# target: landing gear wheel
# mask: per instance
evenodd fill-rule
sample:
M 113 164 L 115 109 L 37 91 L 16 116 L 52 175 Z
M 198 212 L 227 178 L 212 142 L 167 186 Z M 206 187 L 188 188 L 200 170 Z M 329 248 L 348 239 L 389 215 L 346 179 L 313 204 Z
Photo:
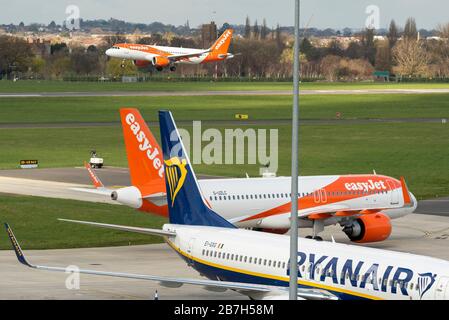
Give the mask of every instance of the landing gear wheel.
M 313 239 L 313 237 L 309 235 L 309 236 L 304 237 L 307 239 Z
M 160 72 L 161 71 L 164 69 L 161 67 L 156 67 L 156 70 Z
M 323 241 L 322 237 L 318 236 L 316 236 L 312 238 L 315 240 L 318 241 Z
M 172 71 L 172 72 L 176 71 L 176 66 L 170 66 L 170 71 Z

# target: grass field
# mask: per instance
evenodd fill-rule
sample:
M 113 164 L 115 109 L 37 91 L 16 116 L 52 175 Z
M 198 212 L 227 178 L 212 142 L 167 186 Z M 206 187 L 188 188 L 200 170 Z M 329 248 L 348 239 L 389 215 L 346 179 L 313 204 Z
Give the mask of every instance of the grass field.
M 141 213 L 127 207 L 107 204 L 100 204 L 78 201 L 35 197 L 23 196 L 15 196 L 0 194 L 0 219 L 2 223 L 7 222 L 11 225 L 23 248 L 30 249 L 41 249 L 64 248 L 130 245 L 153 243 L 159 243 L 163 240 L 159 237 L 118 231 L 79 225 L 71 223 L 58 221 L 59 218 L 75 219 L 128 225 L 152 228 L 159 228 L 165 223 L 167 219 Z M 0 249 L 10 249 L 11 245 L 4 229 L 0 233 Z
M 32 92 L 36 93 L 45 92 L 73 92 L 106 91 L 174 91 L 237 90 L 292 90 L 292 85 L 288 82 L 188 82 L 181 82 L 176 80 L 163 82 L 159 81 L 138 83 L 104 82 L 75 82 L 53 81 L 32 81 L 32 80 L 13 82 L 4 80 L 0 82 L 0 92 L 9 93 Z M 363 83 L 329 83 L 321 82 L 307 83 L 301 85 L 301 89 L 320 90 L 363 89 L 417 89 L 426 88 L 430 89 L 441 88 L 449 88 L 449 83 L 373 83 L 369 82 Z
M 44 123 L 67 122 L 104 122 L 119 121 L 118 108 L 125 106 L 138 107 L 147 121 L 157 121 L 157 110 L 164 109 L 170 109 L 174 114 L 177 120 L 233 120 L 236 113 L 244 113 L 249 115 L 250 119 L 262 119 L 266 120 L 281 119 L 290 119 L 292 98 L 288 96 L 222 96 L 178 97 L 100 97 L 32 98 L 0 98 L 0 123 Z M 392 94 L 388 95 L 346 95 L 302 96 L 301 101 L 301 119 L 334 119 L 338 111 L 344 119 L 418 118 L 449 118 L 449 94 L 419 95 L 405 95 Z

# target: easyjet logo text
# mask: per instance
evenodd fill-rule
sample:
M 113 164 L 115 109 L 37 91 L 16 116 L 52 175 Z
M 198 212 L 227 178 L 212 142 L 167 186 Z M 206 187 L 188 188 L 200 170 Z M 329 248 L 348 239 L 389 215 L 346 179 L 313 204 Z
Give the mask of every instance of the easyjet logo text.
M 216 45 L 214 49 L 217 50 L 225 43 L 231 34 L 231 31 L 229 30 L 227 31 L 226 31 L 224 35 L 221 38 Z
M 146 136 L 145 132 L 141 130 L 141 127 L 137 121 L 135 121 L 135 117 L 132 113 L 128 113 L 125 118 L 126 122 L 129 126 L 139 144 L 139 151 L 145 152 L 146 156 L 152 163 L 154 168 L 157 170 L 160 177 L 163 178 L 164 171 L 163 166 L 161 160 L 157 156 L 160 154 L 158 149 L 153 147 L 150 142 Z
M 382 190 L 386 190 L 387 188 L 384 181 L 378 181 L 374 182 L 374 181 L 370 179 L 366 182 L 360 182 L 354 183 L 356 182 L 349 183 L 345 183 L 345 188 L 348 190 L 357 191 Z

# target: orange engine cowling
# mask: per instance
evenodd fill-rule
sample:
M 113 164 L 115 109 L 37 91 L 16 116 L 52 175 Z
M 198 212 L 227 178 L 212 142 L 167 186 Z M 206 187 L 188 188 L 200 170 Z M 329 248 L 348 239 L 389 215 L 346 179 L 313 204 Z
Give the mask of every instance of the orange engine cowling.
M 361 243 L 382 241 L 386 239 L 390 236 L 392 229 L 390 218 L 386 215 L 380 212 L 377 213 L 362 215 L 351 224 L 344 227 L 343 230 L 351 241 Z
M 148 68 L 151 63 L 151 62 L 144 60 L 134 60 L 134 65 L 138 68 Z
M 157 57 L 153 57 L 153 61 L 152 61 L 154 66 L 157 67 L 165 67 L 169 65 L 170 64 L 170 60 L 167 58 L 163 56 L 155 56 Z

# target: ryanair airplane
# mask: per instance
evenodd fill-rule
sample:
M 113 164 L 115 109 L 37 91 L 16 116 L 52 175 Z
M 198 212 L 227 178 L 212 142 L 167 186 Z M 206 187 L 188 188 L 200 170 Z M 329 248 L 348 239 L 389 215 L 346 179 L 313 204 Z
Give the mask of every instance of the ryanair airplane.
M 165 170 L 165 177 L 170 223 L 164 225 L 162 230 L 113 225 L 92 222 L 65 220 L 78 223 L 126 231 L 162 236 L 170 247 L 177 252 L 186 263 L 208 279 L 196 279 L 174 278 L 117 272 L 106 272 L 81 269 L 79 273 L 157 281 L 167 287 L 178 287 L 184 284 L 205 286 L 211 289 L 228 289 L 237 291 L 253 299 L 271 300 L 278 299 L 288 299 L 289 271 L 289 236 L 239 229 L 216 213 L 205 203 L 201 190 L 170 112 L 160 110 L 159 115 Z M 298 286 L 298 298 L 327 300 L 346 299 L 398 299 L 413 300 L 436 299 L 449 299 L 449 262 L 434 258 L 390 251 L 300 238 L 297 262 Z M 65 268 L 34 265 L 27 261 L 11 229 L 6 225 L 8 233 L 19 261 L 29 267 L 44 270 L 65 272 Z M 408 195 L 408 191 L 403 184 L 402 196 Z

